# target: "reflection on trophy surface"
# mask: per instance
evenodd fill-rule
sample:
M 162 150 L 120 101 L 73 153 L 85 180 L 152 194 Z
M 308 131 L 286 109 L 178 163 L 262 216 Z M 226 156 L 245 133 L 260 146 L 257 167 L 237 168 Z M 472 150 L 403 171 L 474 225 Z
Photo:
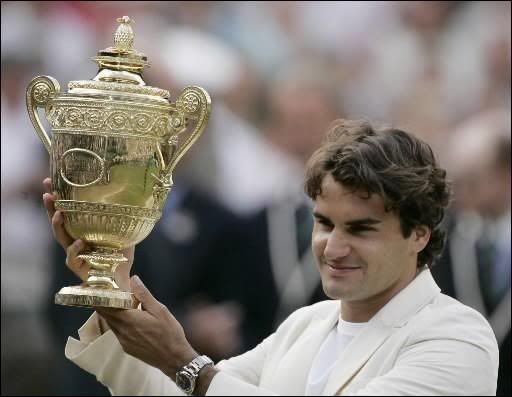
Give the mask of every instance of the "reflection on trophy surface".
M 88 262 L 91 268 L 86 282 L 79 286 L 62 288 L 55 296 L 55 303 L 74 306 L 103 306 L 132 309 L 137 303 L 132 294 L 120 290 L 113 278 L 114 269 L 127 260 L 120 250 L 138 243 L 147 237 L 160 217 L 162 208 L 172 185 L 172 172 L 178 162 L 204 130 L 210 113 L 211 103 L 208 93 L 198 86 L 185 87 L 174 103 L 169 101 L 170 93 L 163 89 L 147 86 L 142 78 L 143 69 L 148 65 L 146 56 L 133 48 L 134 35 L 131 26 L 132 20 L 126 16 L 117 20 L 120 24 L 114 36 L 114 46 L 101 51 L 93 59 L 99 66 L 99 73 L 91 80 L 69 81 L 67 93 L 61 93 L 59 84 L 54 78 L 47 76 L 36 76 L 29 84 L 26 95 L 28 112 L 35 129 L 49 153 L 52 189 L 57 198 L 54 206 L 64 214 L 66 231 L 75 239 L 84 239 L 93 249 L 78 256 Z M 51 126 L 52 134 L 51 139 L 39 120 L 38 108 L 42 108 Z

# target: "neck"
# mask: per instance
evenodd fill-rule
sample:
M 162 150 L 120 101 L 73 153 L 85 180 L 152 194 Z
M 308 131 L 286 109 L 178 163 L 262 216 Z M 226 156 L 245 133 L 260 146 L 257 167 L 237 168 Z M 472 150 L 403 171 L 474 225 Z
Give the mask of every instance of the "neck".
M 360 322 L 367 322 L 398 293 L 411 283 L 419 272 L 419 269 L 414 268 L 398 280 L 388 288 L 373 296 L 363 300 L 349 301 L 341 300 L 341 317 L 344 321 L 357 323 Z

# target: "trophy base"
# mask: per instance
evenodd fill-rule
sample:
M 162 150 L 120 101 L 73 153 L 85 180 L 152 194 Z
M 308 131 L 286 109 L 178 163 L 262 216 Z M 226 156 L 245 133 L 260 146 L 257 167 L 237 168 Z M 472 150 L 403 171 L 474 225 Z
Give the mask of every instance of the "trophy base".
M 86 307 L 92 308 L 98 306 L 125 309 L 136 309 L 139 303 L 133 293 L 117 290 L 96 288 L 85 286 L 74 286 L 72 287 L 63 287 L 55 296 L 55 303 L 60 305 Z

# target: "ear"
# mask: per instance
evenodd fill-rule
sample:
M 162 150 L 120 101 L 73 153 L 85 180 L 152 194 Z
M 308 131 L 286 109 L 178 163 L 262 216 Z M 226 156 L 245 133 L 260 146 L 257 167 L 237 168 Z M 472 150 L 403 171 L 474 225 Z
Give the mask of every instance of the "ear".
M 431 236 L 431 230 L 428 226 L 424 225 L 418 225 L 413 229 L 412 236 L 412 242 L 414 250 L 418 253 L 422 251 L 425 248 L 429 241 Z

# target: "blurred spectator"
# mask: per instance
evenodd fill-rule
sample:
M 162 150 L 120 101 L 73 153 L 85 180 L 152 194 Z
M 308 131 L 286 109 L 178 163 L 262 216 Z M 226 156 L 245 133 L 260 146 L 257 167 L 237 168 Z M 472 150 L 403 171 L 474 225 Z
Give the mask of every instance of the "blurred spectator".
M 495 3 L 443 1 L 439 2 L 412 1 L 395 3 L 396 21 L 390 28 L 382 32 L 371 49 L 361 74 L 350 91 L 352 101 L 356 102 L 359 111 L 372 118 L 391 120 L 393 124 L 405 129 L 414 131 L 439 153 L 444 149 L 445 138 L 454 125 L 479 109 L 485 93 L 488 76 L 485 67 L 485 57 L 484 44 L 493 33 L 497 19 L 496 9 L 500 9 L 500 5 Z
M 506 107 L 510 110 L 511 102 L 511 43 L 510 20 L 510 12 L 508 12 L 509 20 L 504 22 L 508 24 L 497 29 L 496 34 L 487 41 L 485 45 L 485 68 L 488 76 L 486 91 L 480 106 L 483 109 L 491 109 L 497 107 Z
M 47 220 L 41 201 L 43 190 L 40 182 L 48 167 L 48 157 L 28 118 L 25 102 L 25 94 L 28 83 L 39 68 L 37 34 L 39 28 L 34 10 L 29 4 L 9 5 L 2 4 L 1 28 L 2 32 L 1 63 L 1 202 L 1 302 L 2 324 L 1 329 L 2 395 L 32 395 L 48 389 L 48 378 L 55 353 L 50 341 L 47 319 L 43 316 L 42 307 L 48 287 L 48 250 L 50 238 Z M 33 24 L 22 24 L 19 20 L 34 20 Z
M 333 83 L 332 70 L 329 64 L 305 59 L 296 59 L 287 67 L 280 68 L 268 82 L 262 102 L 264 107 L 259 125 L 267 142 L 271 145 L 272 152 L 279 161 L 269 162 L 263 157 L 259 171 L 269 176 L 275 185 L 263 209 L 250 218 L 253 241 L 261 241 L 258 251 L 261 255 L 260 263 L 269 263 L 276 291 L 278 295 L 274 322 L 276 326 L 295 309 L 326 298 L 321 289 L 319 277 L 311 251 L 312 214 L 309 201 L 303 191 L 303 170 L 305 162 L 320 143 L 329 124 L 343 113 L 337 88 Z
M 211 34 L 193 29 L 180 27 L 164 29 L 161 33 L 162 37 L 158 44 L 158 51 L 153 51 L 156 56 L 151 72 L 151 84 L 170 88 L 174 98 L 178 96 L 182 88 L 192 83 L 204 87 L 212 96 L 213 110 L 206 131 L 183 160 L 178 171 L 184 175 L 189 183 L 211 194 L 230 210 L 242 215 L 255 211 L 262 206 L 269 189 L 267 179 L 258 171 L 262 154 L 268 152 L 268 146 L 254 127 L 230 109 L 227 102 L 233 103 L 236 96 L 241 94 L 245 99 L 252 94 L 246 91 L 240 93 L 240 85 L 246 76 L 242 58 L 239 53 Z M 238 178 L 239 173 L 245 174 L 245 178 Z
M 41 310 L 48 286 L 48 257 L 47 253 L 51 236 L 48 232 L 48 221 L 41 203 L 42 190 L 41 179 L 48 171 L 48 157 L 42 143 L 37 136 L 27 115 L 25 100 L 25 91 L 33 72 L 30 60 L 11 57 L 2 58 L 1 97 L 1 122 L 2 126 L 1 145 L 2 178 L 1 201 L 1 252 L 2 264 L 1 268 L 2 326 L 2 378 L 12 379 L 13 382 L 2 384 L 2 394 L 29 394 L 37 392 L 37 384 L 44 384 L 53 352 L 49 342 L 47 324 Z M 25 344 L 12 343 L 21 333 L 26 339 Z
M 500 348 L 500 360 L 497 395 L 510 395 L 510 362 L 511 352 L 510 337 L 511 315 L 511 202 L 511 143 L 510 112 L 506 110 L 493 110 L 476 116 L 465 123 L 453 134 L 451 161 L 448 165 L 454 182 L 454 204 L 449 222 L 449 231 L 446 249 L 440 264 L 433 269 L 433 274 L 443 291 L 480 311 L 489 321 L 496 335 Z

